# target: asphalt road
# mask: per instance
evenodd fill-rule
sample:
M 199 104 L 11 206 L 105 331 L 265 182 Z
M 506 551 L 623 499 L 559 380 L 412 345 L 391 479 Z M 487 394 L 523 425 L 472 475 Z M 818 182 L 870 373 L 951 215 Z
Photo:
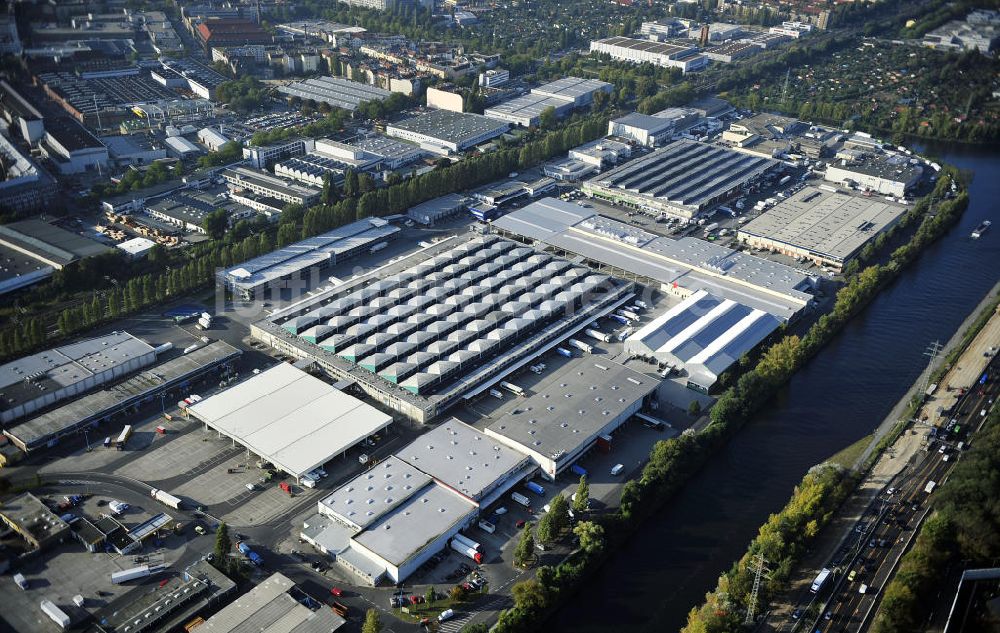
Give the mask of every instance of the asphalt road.
M 792 618 L 777 630 L 792 633 L 862 633 L 868 629 L 879 606 L 884 588 L 896 571 L 899 559 L 909 548 L 924 518 L 929 514 L 934 496 L 926 491 L 929 481 L 939 485 L 945 484 L 949 473 L 961 456 L 957 444 L 970 438 L 970 430 L 979 428 L 985 419 L 981 412 L 992 408 L 994 400 L 1000 392 L 997 360 L 990 362 L 991 379 L 983 389 L 973 388 L 959 400 L 955 410 L 961 412 L 955 418 L 962 429 L 960 434 L 951 433 L 947 440 L 935 439 L 930 441 L 926 451 L 918 453 L 901 474 L 886 487 L 859 520 L 851 534 L 826 566 L 832 573 L 818 594 L 806 589 L 798 596 Z

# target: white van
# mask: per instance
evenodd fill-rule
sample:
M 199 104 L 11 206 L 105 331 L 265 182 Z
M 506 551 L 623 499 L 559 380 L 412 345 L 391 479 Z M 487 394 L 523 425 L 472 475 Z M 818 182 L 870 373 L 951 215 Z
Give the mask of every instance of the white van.
M 611 469 L 610 473 L 614 476 L 621 474 L 624 469 L 624 465 L 622 464 L 615 464 Z
M 301 478 L 301 484 L 308 488 L 316 488 L 316 481 L 313 479 L 305 476 Z
M 482 520 L 478 522 L 478 527 L 486 532 L 491 534 L 495 532 L 496 528 L 494 524 L 486 520 Z

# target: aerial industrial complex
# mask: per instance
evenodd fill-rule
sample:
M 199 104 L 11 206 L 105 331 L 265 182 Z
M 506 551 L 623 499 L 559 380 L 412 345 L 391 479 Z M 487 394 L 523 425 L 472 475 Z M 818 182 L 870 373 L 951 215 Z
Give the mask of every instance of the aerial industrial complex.
M 465 396 L 482 391 L 509 371 L 557 344 L 559 340 L 630 298 L 632 284 L 595 273 L 557 257 L 491 235 L 463 240 L 455 238 L 379 272 L 335 287 L 275 313 L 252 326 L 252 336 L 291 356 L 313 359 L 332 375 L 353 380 L 376 401 L 414 420 L 427 423 Z
M 838 269 L 851 260 L 864 246 L 889 229 L 906 213 L 906 207 L 877 197 L 852 196 L 824 185 L 820 187 L 806 187 L 740 228 L 737 239 L 753 247 L 777 251 L 791 256 L 809 259 L 820 265 L 829 265 Z
M 774 160 L 751 156 L 724 148 L 686 140 L 678 140 L 647 155 L 599 175 L 583 184 L 583 190 L 588 194 L 654 214 L 666 214 L 688 219 L 713 206 L 736 196 L 779 167 L 780 163 Z

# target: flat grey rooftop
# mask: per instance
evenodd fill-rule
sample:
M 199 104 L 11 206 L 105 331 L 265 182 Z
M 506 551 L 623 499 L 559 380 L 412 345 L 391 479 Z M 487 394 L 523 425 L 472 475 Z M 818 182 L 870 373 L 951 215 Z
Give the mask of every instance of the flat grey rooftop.
M 907 211 L 906 207 L 888 202 L 878 197 L 864 197 L 824 191 L 813 187 L 806 187 L 797 193 L 743 226 L 739 231 L 740 236 L 760 237 L 821 254 L 839 260 L 846 260 L 898 219 Z
M 37 219 L 29 219 L 0 226 L 0 244 L 29 253 L 60 268 L 76 260 L 109 252 L 110 248 L 98 242 Z
M 670 285 L 675 283 L 684 288 L 701 289 L 771 313 L 785 321 L 812 298 L 805 290 L 811 286 L 812 280 L 806 272 L 773 261 L 736 251 L 720 245 L 690 237 L 673 240 L 595 213 L 590 209 L 553 198 L 543 198 L 494 221 L 493 226 L 503 231 L 537 241 Z
M 234 358 L 241 354 L 240 350 L 223 341 L 215 341 L 186 354 L 147 369 L 118 384 L 82 397 L 6 430 L 5 433 L 30 446 L 87 421 L 101 418 L 109 410 L 121 405 L 125 402 L 140 399 L 147 394 L 155 392 L 191 374 Z
M 258 585 L 197 627 L 205 633 L 328 633 L 341 627 L 346 621 L 323 604 L 314 612 L 295 599 L 289 592 L 295 587 L 295 583 L 280 573 L 275 573 Z
M 377 87 L 336 77 L 317 77 L 279 87 L 279 92 L 304 99 L 311 99 L 353 111 L 360 103 L 375 100 L 384 100 L 390 95 L 390 91 Z
M 345 483 L 319 503 L 327 509 L 358 528 L 363 529 L 432 481 L 432 477 L 394 456 L 390 457 Z
M 590 441 L 597 432 L 635 403 L 657 388 L 658 380 L 603 358 L 598 361 L 591 357 L 584 357 L 569 363 L 547 382 L 537 385 L 535 393 L 520 401 L 516 409 L 487 427 L 490 433 L 506 437 L 533 451 L 554 457 L 578 448 L 582 443 Z
M 354 538 L 355 542 L 370 550 L 394 565 L 400 566 L 440 534 L 466 519 L 477 508 L 474 504 L 453 491 L 432 482 Z
M 150 363 L 155 359 L 152 346 L 126 332 L 114 332 L 108 335 L 96 337 L 65 345 L 20 358 L 0 366 L 0 412 L 26 403 L 61 389 L 95 380 L 95 376 L 104 375 L 145 356 Z M 81 390 L 95 386 L 91 384 Z
M 575 102 L 580 97 L 593 92 L 610 89 L 612 84 L 599 80 L 574 77 L 564 77 L 532 89 L 532 93 L 542 95 L 559 98 L 565 101 Z
M 428 113 L 406 119 L 389 125 L 389 128 L 394 128 L 429 137 L 459 144 L 487 133 L 495 132 L 499 133 L 508 127 L 507 123 L 495 120 L 481 115 L 466 113 L 459 113 L 446 110 L 435 110 Z
M 251 289 L 285 277 L 311 267 L 336 263 L 338 255 L 355 250 L 360 246 L 388 238 L 400 231 L 398 227 L 388 225 L 378 226 L 366 218 L 346 225 L 323 234 L 306 239 L 257 257 L 226 270 L 223 274 L 227 281 L 237 287 Z
M 526 461 L 527 456 L 495 441 L 478 430 L 451 417 L 395 453 L 398 458 L 428 474 L 435 479 L 469 497 L 476 499 L 499 479 Z
M 697 212 L 724 194 L 760 176 L 779 165 L 776 161 L 690 140 L 678 140 L 645 156 L 633 160 L 593 178 L 588 184 L 612 192 L 621 192 L 662 201 Z

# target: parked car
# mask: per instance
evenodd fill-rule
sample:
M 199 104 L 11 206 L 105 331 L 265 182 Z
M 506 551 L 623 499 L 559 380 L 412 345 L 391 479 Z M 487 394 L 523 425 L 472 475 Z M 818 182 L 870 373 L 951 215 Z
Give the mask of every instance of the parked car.
M 619 463 L 612 467 L 610 472 L 612 476 L 616 476 L 622 473 L 624 469 L 624 465 Z
M 343 595 L 343 590 L 338 587 L 332 587 L 330 591 L 330 593 L 336 597 L 342 597 Z
M 448 609 L 439 614 L 438 619 L 439 622 L 443 622 L 453 617 L 454 613 L 453 609 Z

